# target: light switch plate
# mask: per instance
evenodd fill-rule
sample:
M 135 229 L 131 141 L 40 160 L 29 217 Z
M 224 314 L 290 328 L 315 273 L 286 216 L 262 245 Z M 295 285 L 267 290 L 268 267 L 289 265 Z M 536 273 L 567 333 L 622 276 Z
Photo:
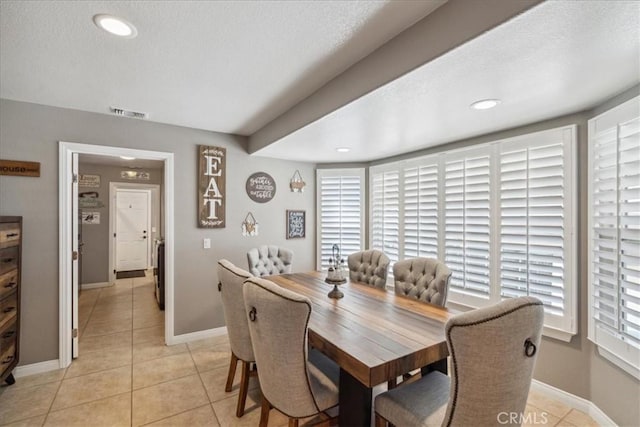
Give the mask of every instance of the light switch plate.
M 211 247 L 211 239 L 209 238 L 204 238 L 203 241 L 203 248 L 206 249 L 210 249 Z

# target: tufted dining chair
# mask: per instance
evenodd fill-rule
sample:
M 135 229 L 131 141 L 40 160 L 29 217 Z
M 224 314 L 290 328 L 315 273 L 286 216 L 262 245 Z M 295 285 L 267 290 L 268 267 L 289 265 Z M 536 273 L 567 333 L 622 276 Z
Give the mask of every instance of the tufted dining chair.
M 236 417 L 243 417 L 250 376 L 255 375 L 255 369 L 251 369 L 251 365 L 255 360 L 249 331 L 242 290 L 243 282 L 253 275 L 237 267 L 226 259 L 218 260 L 217 270 L 219 281 L 219 290 L 221 294 L 225 321 L 231 349 L 231 359 L 225 389 L 226 393 L 231 391 L 238 361 L 241 361 L 241 379 L 236 411 Z
M 498 425 L 508 423 L 512 414 L 522 418 L 524 413 L 541 336 L 544 315 L 542 301 L 532 297 L 522 297 L 505 300 L 495 305 L 459 314 L 449 319 L 445 326 L 446 339 L 451 357 L 452 372 L 450 378 L 437 370 L 412 383 L 378 395 L 375 400 L 376 427 L 384 426 L 388 422 L 398 426 L 445 426 Z
M 307 329 L 312 309 L 310 300 L 306 297 L 281 287 L 268 280 L 255 277 L 246 280 L 243 289 L 245 305 L 249 320 L 249 328 L 257 363 L 259 367 L 258 374 L 263 397 L 260 422 L 259 426 L 267 426 L 270 408 L 274 407 L 289 417 L 289 426 L 297 426 L 298 419 L 313 416 L 337 405 L 338 399 L 339 367 L 325 357 L 315 352 L 316 359 L 311 361 L 311 354 L 308 350 Z
M 273 245 L 264 245 L 257 248 L 250 249 L 247 254 L 249 270 L 254 276 L 263 276 L 288 273 L 291 273 L 292 265 L 293 251 Z
M 378 288 L 385 288 L 390 260 L 382 251 L 376 250 L 367 250 L 354 253 L 348 256 L 347 262 L 349 270 L 349 276 L 350 280 L 358 282 L 365 283 Z
M 416 299 L 420 301 L 435 304 L 440 306 L 444 306 L 446 302 L 449 283 L 452 272 L 445 264 L 438 260 L 429 258 L 413 258 L 396 262 L 393 267 L 394 284 L 396 294 Z

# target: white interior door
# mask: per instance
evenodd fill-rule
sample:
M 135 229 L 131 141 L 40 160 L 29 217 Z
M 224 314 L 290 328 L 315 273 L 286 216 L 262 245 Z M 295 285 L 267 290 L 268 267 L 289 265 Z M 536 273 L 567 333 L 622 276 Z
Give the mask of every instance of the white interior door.
M 71 240 L 72 244 L 72 317 L 72 358 L 77 358 L 79 345 L 78 340 L 78 308 L 79 286 L 79 243 L 78 239 L 79 221 L 78 190 L 78 153 L 72 153 L 72 171 L 73 177 L 72 181 L 71 202 L 71 228 L 72 236 Z
M 149 246 L 150 202 L 151 196 L 149 190 L 118 189 L 116 193 L 116 242 L 115 249 L 116 271 L 124 271 L 146 269 L 149 265 Z

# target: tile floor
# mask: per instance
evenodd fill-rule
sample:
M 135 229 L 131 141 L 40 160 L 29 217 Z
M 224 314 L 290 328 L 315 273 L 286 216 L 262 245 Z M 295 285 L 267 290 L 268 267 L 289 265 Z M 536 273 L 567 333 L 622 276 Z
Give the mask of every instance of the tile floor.
M 142 425 L 173 426 L 258 426 L 260 394 L 257 381 L 252 378 L 245 417 L 235 418 L 239 373 L 232 393 L 223 392 L 230 355 L 229 343 L 226 336 L 168 347 L 164 345 L 164 313 L 158 309 L 153 293 L 153 279 L 148 276 L 143 278 L 120 279 L 114 287 L 82 291 L 79 302 L 80 326 L 80 356 L 66 369 L 18 378 L 14 386 L 0 386 L 0 425 L 25 426 L 136 426 Z M 564 426 L 597 426 L 590 416 L 532 391 L 527 407 L 531 425 Z M 269 426 L 287 425 L 287 417 L 272 409 Z

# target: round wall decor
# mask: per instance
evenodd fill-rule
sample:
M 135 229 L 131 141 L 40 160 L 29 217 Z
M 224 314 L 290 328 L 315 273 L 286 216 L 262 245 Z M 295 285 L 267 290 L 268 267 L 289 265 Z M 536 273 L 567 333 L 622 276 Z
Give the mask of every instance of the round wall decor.
M 264 172 L 256 172 L 249 177 L 246 182 L 246 191 L 248 196 L 254 201 L 260 203 L 265 203 L 271 200 L 275 196 L 276 190 L 276 184 L 274 179 L 268 174 Z

